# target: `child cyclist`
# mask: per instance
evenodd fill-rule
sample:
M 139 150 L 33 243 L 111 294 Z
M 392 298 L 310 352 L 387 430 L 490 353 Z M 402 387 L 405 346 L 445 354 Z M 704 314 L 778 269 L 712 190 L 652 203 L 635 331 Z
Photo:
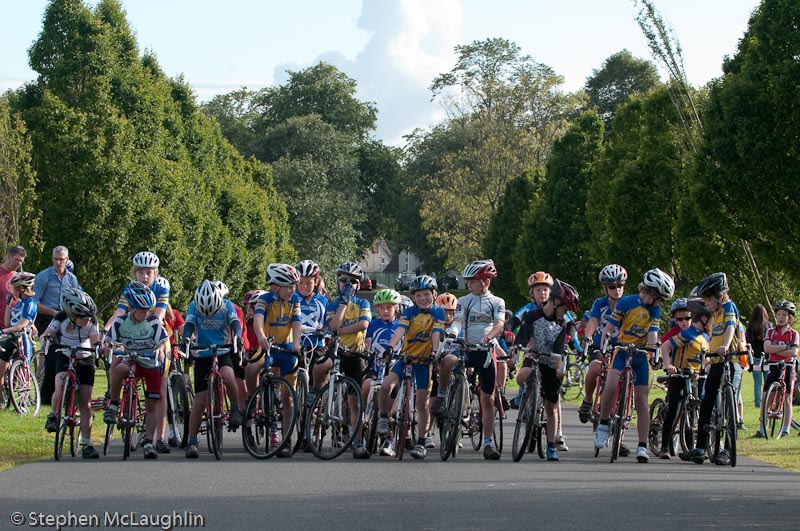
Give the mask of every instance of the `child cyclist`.
M 151 252 L 140 252 L 133 256 L 131 275 L 133 279 L 152 290 L 156 301 L 154 308 L 155 315 L 163 322 L 169 305 L 169 283 L 162 281 L 158 282 L 160 261 L 157 255 Z M 123 291 L 114 312 L 104 325 L 105 333 L 108 334 L 116 320 L 125 316 L 129 309 L 128 300 Z
M 370 303 L 366 300 L 356 296 L 360 283 L 364 276 L 363 268 L 352 262 L 346 262 L 339 265 L 336 272 L 339 297 L 328 304 L 326 312 L 326 326 L 339 337 L 342 346 L 354 351 L 363 351 L 365 336 L 371 320 Z M 352 378 L 360 385 L 366 368 L 366 362 L 360 357 L 344 355 L 341 360 L 340 369 L 345 375 Z M 309 400 L 313 400 L 317 392 L 325 383 L 333 363 L 331 359 L 326 359 L 313 366 L 313 387 L 309 394 Z M 353 443 L 353 457 L 357 459 L 369 459 L 370 455 L 363 443 L 362 433 L 358 433 Z M 349 397 L 351 417 L 350 421 L 352 426 L 358 425 L 357 408 L 358 395 Z
M 639 294 L 626 296 L 619 300 L 603 332 L 601 350 L 618 331 L 617 343 L 622 344 L 631 344 L 653 348 L 657 347 L 660 318 L 660 303 L 672 297 L 674 293 L 674 282 L 671 276 L 656 268 L 646 272 L 639 286 Z M 647 446 L 649 427 L 648 403 L 649 391 L 649 356 L 634 355 L 631 363 L 634 373 L 635 387 L 634 392 L 639 442 L 636 454 L 637 461 L 644 463 L 649 461 Z M 626 363 L 626 356 L 618 355 L 613 358 L 611 369 L 607 373 L 606 383 L 601 399 L 601 419 L 594 438 L 595 448 L 599 449 L 607 444 L 609 433 L 609 417 L 613 406 L 612 402 L 620 375 Z
M 416 276 L 409 287 L 415 304 L 404 312 L 388 346 L 387 352 L 391 352 L 398 343 L 403 342 L 401 351 L 405 357 L 394 364 L 391 371 L 386 377 L 382 386 L 379 403 L 380 410 L 377 428 L 378 433 L 384 435 L 388 433 L 389 424 L 388 415 L 392 400 L 390 396 L 402 377 L 407 363 L 411 363 L 417 390 L 415 400 L 417 406 L 418 426 L 427 428 L 429 416 L 428 400 L 431 387 L 432 358 L 438 349 L 442 337 L 445 317 L 444 310 L 434 306 L 437 286 L 436 280 L 428 275 Z M 410 454 L 414 459 L 423 459 L 427 456 L 425 431 L 420 429 L 420 436 Z
M 143 448 L 145 459 L 156 459 L 159 455 L 153 444 L 157 421 L 156 404 L 160 397 L 162 378 L 159 366 L 163 364 L 169 342 L 168 334 L 157 317 L 150 313 L 156 304 L 156 299 L 151 289 L 139 282 L 133 280 L 123 292 L 130 310 L 125 318 L 115 320 L 107 339 L 112 345 L 121 344 L 127 349 L 136 351 L 138 355 L 134 369 L 136 376 L 144 380 L 146 417 L 145 436 Z M 116 423 L 121 389 L 123 381 L 128 374 L 130 361 L 117 358 L 118 362 L 110 371 L 110 402 L 104 414 L 104 422 L 109 423 Z
M 800 335 L 792 327 L 796 314 L 796 306 L 793 302 L 786 300 L 781 300 L 774 305 L 776 325 L 767 331 L 764 342 L 764 351 L 769 357 L 769 371 L 764 384 L 759 418 L 763 418 L 763 408 L 768 406 L 765 399 L 770 386 L 780 378 L 780 368 L 775 362 L 792 362 L 797 358 Z M 784 368 L 787 391 L 784 404 L 783 425 L 777 438 L 789 436 L 792 419 L 792 401 L 795 382 L 794 362 Z M 761 425 L 758 433 L 764 436 L 765 426 Z
M 90 348 L 101 344 L 102 338 L 99 333 L 96 312 L 96 305 L 90 296 L 81 290 L 73 288 L 63 288 L 60 301 L 61 310 L 52 320 L 40 339 L 53 338 L 55 343 L 66 346 Z M 91 406 L 95 371 L 94 353 L 79 350 L 76 355 L 75 369 L 79 384 L 78 402 L 82 419 L 89 420 L 80 424 L 83 449 L 82 454 L 83 459 L 99 459 L 99 454 L 91 444 L 91 432 L 93 417 Z M 63 382 L 69 363 L 69 354 L 57 357 L 56 366 L 55 389 L 51 401 L 52 412 L 47 416 L 45 428 L 50 434 L 58 430 L 55 411 L 59 411 Z
M 678 332 L 668 336 L 662 336 L 661 354 L 666 374 L 676 374 L 687 368 L 696 371 L 701 369 L 701 353 L 708 350 L 708 337 L 705 331 L 710 318 L 710 313 L 700 301 L 682 298 L 675 301 L 671 307 L 671 313 L 677 324 Z M 662 459 L 671 459 L 672 435 L 677 414 L 686 388 L 683 379 L 669 378 L 667 396 L 667 411 L 663 427 L 660 450 L 656 455 Z M 692 382 L 693 389 L 697 389 L 697 376 L 693 375 Z
M 322 280 L 320 266 L 313 261 L 307 259 L 297 263 L 295 267 L 300 277 L 297 288 L 300 295 L 300 309 L 302 340 L 302 346 L 308 348 L 315 348 L 320 346 L 325 342 L 319 333 L 324 325 L 328 300 L 322 295 L 318 293 Z
M 242 331 L 241 324 L 232 303 L 224 298 L 218 284 L 205 279 L 194 293 L 193 300 L 187 311 L 184 329 L 184 339 L 189 340 L 192 336 L 196 336 L 196 342 L 199 346 L 220 345 L 235 343 L 237 352 L 243 349 Z M 212 351 L 208 349 L 196 353 L 194 368 L 194 379 L 195 395 L 189 421 L 189 436 L 185 456 L 189 458 L 197 458 L 199 454 L 197 446 L 197 436 L 207 404 L 208 376 L 212 368 Z M 242 424 L 242 415 L 239 405 L 239 392 L 233 370 L 232 351 L 218 355 L 218 366 L 224 382 L 231 409 L 229 428 L 234 430 Z
M 266 272 L 266 280 L 271 289 L 255 299 L 255 311 L 253 326 L 260 347 L 265 351 L 270 347 L 268 339 L 273 338 L 272 346 L 280 349 L 291 350 L 293 353 L 270 351 L 270 360 L 272 371 L 287 379 L 291 387 L 295 386 L 299 355 L 301 351 L 301 321 L 300 296 L 296 291 L 300 277 L 298 271 L 290 264 L 274 263 L 268 266 Z M 246 366 L 247 392 L 252 396 L 258 386 L 258 377 L 266 360 L 262 358 Z M 284 413 L 284 428 L 288 428 L 290 413 L 294 407 L 291 394 L 283 388 L 282 405 Z M 277 457 L 292 457 L 292 445 L 290 441 L 278 452 Z M 280 436 L 273 432 L 271 446 L 276 448 L 280 443 Z
M 26 272 L 17 272 L 11 278 L 9 282 L 11 289 L 9 294 L 18 302 L 6 306 L 3 322 L 5 326 L 1 327 L 0 333 L 7 334 L 22 331 L 29 327 L 33 327 L 37 314 L 37 304 L 33 288 L 36 275 Z M 8 338 L 0 344 L 0 390 L 3 390 L 4 379 L 11 357 L 17 350 L 17 341 L 13 338 Z M 23 347 L 26 351 L 25 356 L 31 359 L 33 343 L 26 333 L 23 339 Z
M 563 358 L 567 334 L 574 334 L 574 323 L 565 319 L 567 311 L 577 312 L 579 296 L 575 288 L 564 282 L 555 280 L 546 303 L 541 307 L 525 314 L 516 338 L 517 344 L 526 344 L 533 347 L 539 356 L 539 370 L 541 375 L 542 387 L 541 393 L 544 397 L 547 416 L 547 446 L 546 457 L 548 461 L 559 461 L 556 447 L 556 430 L 558 418 L 558 406 L 561 384 L 564 373 Z M 531 376 L 534 353 L 527 353 L 523 361 L 523 365 L 517 376 L 517 381 L 521 388 Z
M 709 334 L 709 353 L 706 359 L 708 363 L 703 398 L 698 419 L 698 426 L 706 426 L 710 419 L 723 371 L 721 356 L 740 349 L 740 335 L 738 327 L 739 316 L 738 309 L 728 295 L 729 286 L 725 273 L 719 272 L 702 279 L 692 291 L 692 295 L 701 297 L 705 306 L 711 314 L 707 329 Z M 707 430 L 701 429 L 697 433 L 696 448 L 688 452 L 681 452 L 679 456 L 681 460 L 702 464 L 706 457 Z M 728 450 L 724 449 L 718 453 L 716 463 L 724 465 L 729 463 Z
M 463 331 L 463 337 L 468 345 L 482 344 L 487 345 L 491 344 L 504 333 L 505 311 L 505 301 L 490 292 L 491 279 L 496 278 L 497 270 L 492 260 L 478 260 L 467 265 L 462 274 L 467 283 L 469 294 L 458 299 L 457 307 L 453 323 L 447 330 L 448 337 L 455 338 Z M 474 368 L 480 379 L 483 433 L 484 437 L 484 458 L 490 460 L 500 460 L 500 453 L 495 446 L 492 434 L 495 414 L 494 395 L 497 374 L 491 348 L 487 351 L 474 349 L 466 353 L 466 365 Z M 432 413 L 437 416 L 441 414 L 452 371 L 458 361 L 455 355 L 444 355 L 441 361 L 437 399 L 434 403 Z

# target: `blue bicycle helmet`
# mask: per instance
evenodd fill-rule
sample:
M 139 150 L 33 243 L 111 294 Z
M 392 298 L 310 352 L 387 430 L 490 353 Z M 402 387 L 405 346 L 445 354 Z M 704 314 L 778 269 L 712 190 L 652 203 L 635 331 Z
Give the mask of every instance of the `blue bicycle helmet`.
M 677 298 L 672 304 L 670 308 L 670 313 L 673 318 L 677 311 L 684 310 L 688 310 L 688 298 Z
M 409 290 L 412 294 L 418 291 L 427 289 L 434 290 L 434 291 L 438 289 L 437 281 L 432 277 L 427 275 L 421 275 L 414 278 L 410 286 Z
M 131 309 L 138 310 L 149 310 L 155 307 L 156 303 L 156 298 L 151 289 L 141 282 L 131 281 L 124 290 L 124 295 Z

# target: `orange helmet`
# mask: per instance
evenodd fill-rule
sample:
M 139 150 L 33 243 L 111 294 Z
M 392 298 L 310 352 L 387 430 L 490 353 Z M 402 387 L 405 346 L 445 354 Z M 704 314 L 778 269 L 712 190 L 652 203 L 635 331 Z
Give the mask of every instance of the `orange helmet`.
M 554 282 L 553 277 L 548 273 L 542 271 L 538 271 L 530 275 L 527 282 L 529 288 L 530 287 L 540 284 L 545 284 L 549 286 L 553 286 Z
M 457 298 L 453 294 L 449 293 L 443 293 L 436 298 L 435 304 L 437 307 L 441 307 L 445 310 L 456 310 Z

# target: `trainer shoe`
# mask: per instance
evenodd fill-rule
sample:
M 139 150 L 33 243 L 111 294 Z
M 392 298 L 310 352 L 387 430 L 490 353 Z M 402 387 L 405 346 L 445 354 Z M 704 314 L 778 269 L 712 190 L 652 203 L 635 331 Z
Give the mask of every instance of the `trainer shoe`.
M 609 426 L 601 424 L 598 425 L 594 435 L 594 447 L 597 449 L 603 448 L 607 444 L 609 435 Z
M 47 415 L 45 427 L 46 431 L 50 433 L 55 433 L 58 429 L 56 422 L 56 415 L 52 412 Z
M 290 438 L 281 450 L 276 453 L 277 458 L 291 458 L 293 454 L 293 446 Z
M 669 460 L 671 459 L 671 455 L 669 449 L 661 448 L 661 449 L 654 453 L 654 455 L 660 459 L 665 460 Z
M 174 436 L 169 437 L 168 444 L 171 447 L 178 447 L 179 445 L 179 443 L 176 436 L 172 435 Z
M 106 424 L 112 424 L 116 422 L 117 418 L 118 409 L 118 405 L 114 404 L 109 404 L 108 408 L 104 411 L 103 419 Z
M 185 453 L 185 457 L 188 458 L 198 458 L 199 456 L 199 452 L 196 444 L 191 444 L 187 446 Z
M 556 448 L 558 451 L 562 451 L 567 452 L 569 449 L 565 442 L 565 437 L 562 435 L 557 435 L 556 438 Z
M 630 450 L 622 443 L 620 443 L 619 456 L 622 457 L 628 457 L 630 454 Z
M 158 453 L 152 443 L 149 442 L 144 445 L 143 450 L 145 460 L 146 459 L 157 459 Z
M 546 457 L 547 461 L 559 461 L 558 453 L 556 449 L 548 447 L 546 450 Z
M 389 430 L 389 422 L 388 417 L 379 417 L 378 420 L 376 430 L 378 435 L 384 435 L 388 434 Z
M 425 448 L 427 449 L 431 449 L 436 447 L 432 437 L 429 436 L 425 438 Z
M 637 461 L 641 463 L 645 463 L 649 462 L 649 454 L 646 448 L 642 446 L 638 446 L 636 452 L 636 457 Z
M 171 451 L 170 447 L 162 440 L 158 440 L 155 445 L 156 451 L 160 454 L 169 454 Z
M 761 429 L 760 429 L 751 437 L 754 438 L 758 439 L 762 439 L 766 438 L 766 436 L 765 432 Z
M 394 447 L 394 441 L 386 441 L 386 442 L 380 451 L 380 454 L 385 456 L 392 457 L 396 457 L 396 453 Z
M 683 452 L 679 453 L 679 458 L 684 461 L 692 461 L 698 464 L 703 464 L 706 458 L 706 451 L 701 448 L 696 448 L 688 452 Z
M 413 449 L 410 450 L 410 455 L 415 459 L 424 459 L 427 454 L 427 450 L 423 444 L 416 444 Z
M 281 439 L 280 441 L 280 436 L 276 433 L 272 433 L 270 437 L 270 447 L 272 448 L 276 448 L 280 445 Z
M 354 448 L 353 453 L 353 459 L 370 459 L 370 453 L 364 445 L 359 445 Z
M 715 464 L 724 466 L 730 464 L 730 457 L 728 452 L 726 449 L 722 449 L 714 461 Z
M 82 459 L 99 459 L 99 454 L 93 446 L 90 445 L 83 448 L 82 453 Z
M 592 404 L 585 401 L 583 401 L 578 411 L 579 421 L 584 424 L 588 422 L 591 416 L 591 408 Z
M 776 440 L 781 438 L 790 436 L 790 434 L 789 430 L 785 430 L 780 431 L 776 438 Z
M 445 398 L 436 396 L 431 404 L 430 409 L 431 414 L 435 417 L 439 417 L 443 414 L 445 405 Z
M 238 409 L 231 411 L 231 412 L 228 424 L 229 430 L 234 430 L 238 429 L 241 425 L 243 421 L 243 417 L 241 411 Z
M 500 452 L 491 444 L 484 447 L 483 456 L 484 454 L 484 459 L 489 460 L 499 460 L 501 456 Z

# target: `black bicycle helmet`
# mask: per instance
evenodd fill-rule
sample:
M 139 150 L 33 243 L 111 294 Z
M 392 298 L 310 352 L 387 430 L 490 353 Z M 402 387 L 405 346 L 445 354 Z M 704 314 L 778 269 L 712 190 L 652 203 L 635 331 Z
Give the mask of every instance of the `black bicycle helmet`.
M 706 307 L 702 299 L 689 299 L 686 304 L 686 308 L 691 312 L 693 319 L 694 317 L 703 316 L 710 317 L 711 313 Z
M 722 272 L 718 272 L 710 275 L 701 280 L 693 290 L 692 289 L 693 294 L 699 297 L 714 297 L 721 293 L 726 292 L 729 288 L 726 274 Z
M 793 302 L 786 300 L 781 300 L 776 302 L 773 309 L 777 312 L 779 310 L 783 310 L 787 311 L 790 315 L 795 316 L 796 314 L 796 306 Z

